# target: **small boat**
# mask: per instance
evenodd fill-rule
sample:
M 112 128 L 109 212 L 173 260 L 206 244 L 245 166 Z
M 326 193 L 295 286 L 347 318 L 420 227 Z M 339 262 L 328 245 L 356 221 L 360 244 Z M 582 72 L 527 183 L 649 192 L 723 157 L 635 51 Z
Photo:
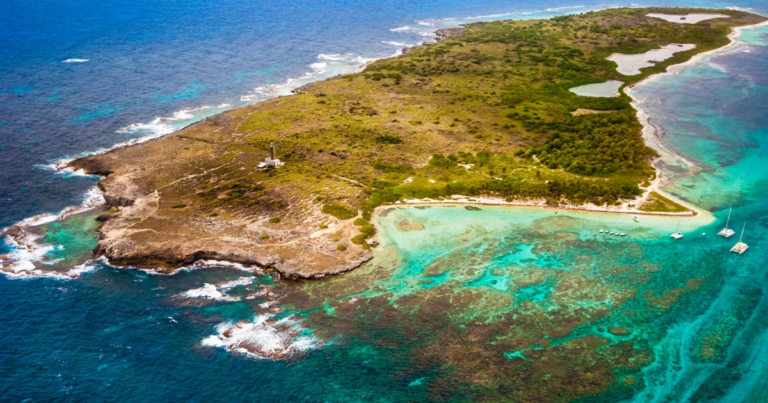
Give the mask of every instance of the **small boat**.
M 600 229 L 599 232 L 599 233 L 603 233 L 606 231 L 604 229 Z
M 615 235 L 615 232 L 611 231 L 610 234 L 611 235 Z
M 639 222 L 639 218 L 638 220 L 637 216 L 633 216 L 633 220 L 636 222 Z
M 626 232 L 623 232 L 619 235 L 622 236 L 626 236 Z
M 678 224 L 677 225 L 674 233 L 670 235 L 670 237 L 676 240 L 683 238 L 683 234 L 680 232 L 678 230 L 680 222 L 680 220 L 678 220 Z
M 721 236 L 727 239 L 735 234 L 735 231 L 729 228 L 728 229 L 729 220 L 731 215 L 732 207 L 729 211 L 729 215 L 726 224 L 725 228 L 718 233 L 718 236 Z
M 731 248 L 730 252 L 739 253 L 737 254 L 741 255 L 745 252 L 746 252 L 749 247 L 746 243 L 742 242 L 745 224 L 744 224 L 741 235 L 739 241 L 735 246 Z

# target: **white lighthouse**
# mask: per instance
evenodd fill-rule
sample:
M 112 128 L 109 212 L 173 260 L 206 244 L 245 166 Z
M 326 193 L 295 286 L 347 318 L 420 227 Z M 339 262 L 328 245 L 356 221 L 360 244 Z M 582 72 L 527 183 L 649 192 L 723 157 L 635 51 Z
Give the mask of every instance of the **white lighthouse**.
M 274 146 L 274 142 L 271 142 L 270 147 L 270 157 L 267 157 L 264 162 L 259 164 L 258 167 L 260 169 L 264 169 L 270 166 L 277 168 L 283 165 L 280 160 L 275 158 Z

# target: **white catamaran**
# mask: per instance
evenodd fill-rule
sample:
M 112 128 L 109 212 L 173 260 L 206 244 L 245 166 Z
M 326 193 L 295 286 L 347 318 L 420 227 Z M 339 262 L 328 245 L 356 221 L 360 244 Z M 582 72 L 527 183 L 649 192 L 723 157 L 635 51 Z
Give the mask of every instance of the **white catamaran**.
M 739 241 L 739 242 L 729 251 L 737 253 L 740 255 L 747 251 L 748 247 L 749 248 L 747 244 L 743 242 L 742 241 L 744 230 L 745 224 L 744 224 L 741 235 Z
M 721 236 L 727 239 L 735 234 L 735 231 L 733 230 L 728 227 L 732 209 L 732 207 L 729 211 L 729 213 L 725 228 L 718 233 L 718 236 Z
M 671 234 L 670 237 L 676 240 L 683 238 L 683 234 L 680 232 L 678 230 L 680 222 L 680 220 L 678 220 L 678 223 L 676 228 L 675 233 Z

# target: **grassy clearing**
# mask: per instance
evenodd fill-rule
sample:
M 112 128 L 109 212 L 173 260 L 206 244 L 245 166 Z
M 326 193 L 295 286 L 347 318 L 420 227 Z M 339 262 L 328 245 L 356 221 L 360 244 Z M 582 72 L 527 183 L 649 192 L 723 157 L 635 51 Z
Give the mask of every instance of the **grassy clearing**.
M 333 216 L 341 220 L 345 220 L 353 218 L 357 215 L 357 213 L 340 204 L 325 204 L 322 208 L 322 212 Z
M 655 212 L 687 212 L 691 210 L 686 207 L 681 205 L 669 199 L 654 191 L 649 194 L 647 201 L 640 207 L 640 211 Z

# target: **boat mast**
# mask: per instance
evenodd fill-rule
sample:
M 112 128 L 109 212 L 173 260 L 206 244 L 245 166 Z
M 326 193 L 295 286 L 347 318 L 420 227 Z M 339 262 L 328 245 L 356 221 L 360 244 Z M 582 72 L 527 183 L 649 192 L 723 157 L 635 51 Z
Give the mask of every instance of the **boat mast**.
M 739 243 L 743 242 L 742 241 L 745 225 L 747 223 L 744 223 L 742 231 L 740 236 Z
M 729 214 L 725 228 L 728 229 L 729 221 L 732 210 L 732 208 L 729 209 Z

